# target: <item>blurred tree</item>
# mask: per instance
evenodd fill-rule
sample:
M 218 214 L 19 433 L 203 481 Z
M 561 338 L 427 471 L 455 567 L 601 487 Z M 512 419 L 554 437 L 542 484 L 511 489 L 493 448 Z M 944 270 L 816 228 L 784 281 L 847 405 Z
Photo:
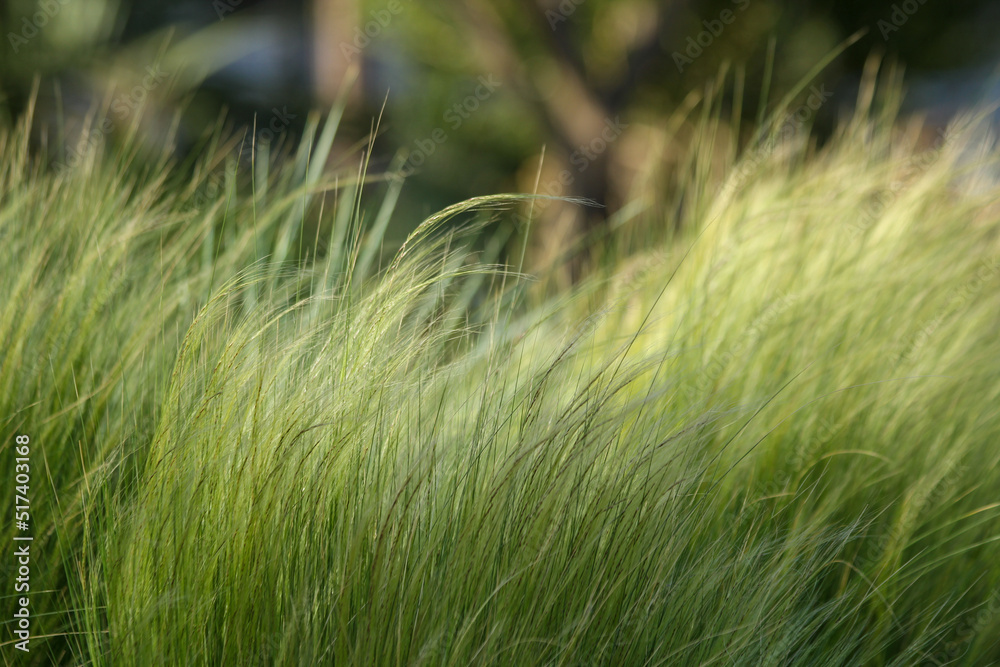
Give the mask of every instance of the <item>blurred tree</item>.
M 945 83 L 982 81 L 997 59 L 1000 4 L 986 0 L 956 0 L 946 3 L 891 0 L 455 0 L 424 4 L 407 0 L 109 0 L 9 0 L 0 6 L 0 107 L 9 117 L 21 112 L 37 75 L 40 115 L 72 133 L 73 121 L 117 100 L 138 98 L 155 125 L 143 134 L 161 138 L 175 108 L 184 105 L 178 144 L 182 152 L 227 108 L 231 123 L 296 134 L 311 107 L 329 105 L 351 64 L 360 65 L 362 77 L 340 131 L 342 150 L 360 144 L 387 100 L 375 157 L 376 168 L 388 168 L 398 151 L 408 154 L 407 170 L 413 173 L 403 194 L 396 236 L 432 210 L 477 193 L 538 188 L 542 194 L 583 196 L 607 206 L 601 210 L 549 205 L 543 217 L 549 255 L 578 233 L 596 227 L 635 193 L 631 175 L 649 171 L 642 166 L 669 143 L 662 121 L 716 76 L 723 62 L 737 63 L 745 73 L 743 114 L 753 121 L 763 94 L 772 101 L 797 82 L 820 58 L 860 28 L 868 34 L 823 73 L 823 84 L 847 102 L 854 98 L 864 61 L 873 50 L 885 51 L 910 67 L 920 106 L 950 107 L 971 102 L 978 86 Z M 160 63 L 169 79 L 151 90 L 142 90 L 147 68 Z M 813 122 L 830 126 L 840 101 L 823 106 Z M 777 43 L 769 91 L 765 86 L 768 42 Z M 119 122 L 105 138 L 112 141 L 129 123 Z

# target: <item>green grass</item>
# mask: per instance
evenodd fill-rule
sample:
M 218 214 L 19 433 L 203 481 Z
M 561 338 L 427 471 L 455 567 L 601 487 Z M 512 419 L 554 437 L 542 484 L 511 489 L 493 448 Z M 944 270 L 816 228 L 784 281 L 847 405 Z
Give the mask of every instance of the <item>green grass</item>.
M 473 252 L 489 218 L 505 219 L 525 198 L 501 195 L 460 204 L 429 219 L 389 258 L 380 249 L 400 182 L 385 180 L 385 205 L 364 219 L 359 194 L 367 170 L 323 174 L 340 111 L 311 124 L 302 148 L 276 171 L 258 163 L 250 186 L 222 145 L 208 144 L 190 182 L 166 157 L 151 163 L 137 149 L 90 157 L 81 167 L 56 173 L 29 155 L 30 118 L 0 133 L 0 415 L 2 475 L 13 478 L 15 433 L 31 436 L 32 653 L 14 651 L 11 615 L 4 611 L 6 664 L 850 665 L 985 664 L 1000 660 L 1000 447 L 1000 218 L 997 151 L 971 121 L 929 151 L 894 117 L 894 96 L 875 106 L 863 96 L 857 113 L 820 149 L 803 136 L 767 135 L 740 156 L 722 140 L 713 103 L 707 101 L 675 180 L 662 186 L 684 206 L 643 205 L 591 251 L 593 269 L 569 292 L 555 294 L 496 261 L 502 238 Z M 4 609 L 13 609 L 15 566 L 9 554 L 0 561 Z M 8 546 L 16 528 L 6 520 L 0 532 Z

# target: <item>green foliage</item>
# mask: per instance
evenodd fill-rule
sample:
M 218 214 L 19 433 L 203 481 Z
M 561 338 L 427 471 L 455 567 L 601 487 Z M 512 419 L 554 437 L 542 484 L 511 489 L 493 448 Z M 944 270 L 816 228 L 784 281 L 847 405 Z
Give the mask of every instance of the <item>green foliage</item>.
M 33 444 L 33 649 L 24 664 L 583 664 L 910 665 L 925 660 L 980 664 L 1000 658 L 1000 571 L 996 537 L 1000 379 L 997 153 L 971 118 L 928 151 L 895 125 L 890 95 L 883 111 L 862 107 L 823 150 L 776 128 L 734 163 L 688 170 L 678 217 L 645 214 L 617 231 L 600 269 L 565 294 L 533 306 L 524 277 L 468 250 L 481 223 L 450 227 L 452 220 L 503 214 L 525 197 L 485 197 L 454 206 L 426 220 L 382 269 L 378 246 L 400 184 L 389 182 L 386 207 L 369 227 L 359 216 L 359 177 L 327 183 L 321 172 L 339 114 L 311 125 L 295 161 L 276 172 L 259 163 L 249 189 L 232 166 L 217 186 L 207 169 L 185 185 L 168 162 L 139 170 L 126 153 L 56 174 L 28 158 L 27 125 L 0 134 L 0 273 L 6 292 L 0 311 L 0 408 L 4 471 L 12 470 L 14 433 L 30 434 Z M 692 151 L 711 151 L 719 125 L 707 113 Z M 0 575 L 6 596 L 15 572 L 5 558 Z

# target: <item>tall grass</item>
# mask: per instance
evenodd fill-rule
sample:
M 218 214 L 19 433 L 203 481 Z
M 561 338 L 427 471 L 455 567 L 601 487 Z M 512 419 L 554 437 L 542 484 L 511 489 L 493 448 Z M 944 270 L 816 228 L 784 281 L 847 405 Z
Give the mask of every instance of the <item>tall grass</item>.
M 170 161 L 143 170 L 127 152 L 57 175 L 29 156 L 30 119 L 0 134 L 0 273 L 2 277 L 0 397 L 4 469 L 12 471 L 14 433 L 29 433 L 33 443 L 33 652 L 15 658 L 29 664 L 651 664 L 842 665 L 983 664 L 1000 659 L 1000 562 L 997 539 L 1000 439 L 1000 216 L 996 145 L 975 117 L 956 123 L 941 144 L 926 150 L 895 116 L 895 96 L 876 104 L 864 89 L 857 113 L 824 146 L 773 131 L 738 157 L 731 147 L 717 161 L 718 115 L 705 113 L 678 181 L 685 204 L 619 228 L 615 247 L 574 290 L 538 304 L 519 268 L 492 265 L 497 248 L 472 252 L 483 219 L 520 204 L 522 197 L 502 196 L 464 202 L 429 219 L 383 264 L 378 247 L 401 183 L 388 179 L 386 206 L 367 224 L 359 197 L 366 174 L 323 176 L 339 112 L 312 124 L 300 151 L 277 173 L 259 163 L 249 191 L 231 159 L 222 184 L 209 187 L 216 147 L 192 183 L 178 183 Z M 13 589 L 14 569 L 3 559 L 3 596 Z

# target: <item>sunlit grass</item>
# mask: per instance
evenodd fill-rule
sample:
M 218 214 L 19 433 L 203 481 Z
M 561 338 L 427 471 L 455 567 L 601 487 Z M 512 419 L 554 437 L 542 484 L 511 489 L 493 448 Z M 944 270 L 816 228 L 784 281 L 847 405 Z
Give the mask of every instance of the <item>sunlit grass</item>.
M 921 148 L 894 121 L 891 98 L 884 113 L 863 105 L 821 150 L 800 135 L 764 141 L 751 170 L 731 161 L 686 173 L 684 213 L 640 216 L 621 235 L 635 251 L 593 251 L 602 258 L 574 291 L 534 305 L 518 267 L 492 266 L 497 244 L 472 252 L 485 212 L 502 217 L 522 199 L 504 195 L 460 204 L 428 220 L 385 262 L 379 245 L 400 184 L 390 177 L 385 208 L 365 223 L 357 197 L 364 170 L 329 181 L 323 173 L 340 110 L 310 126 L 304 146 L 277 173 L 258 163 L 252 187 L 241 186 L 232 158 L 219 188 L 206 173 L 180 187 L 170 163 L 142 169 L 128 155 L 107 157 L 56 176 L 28 157 L 27 126 L 0 133 L 0 273 L 6 296 L 0 309 L 0 399 L 6 463 L 17 432 L 33 438 L 33 610 L 35 640 L 24 664 L 651 664 L 842 665 L 981 664 L 1000 658 L 1000 561 L 996 540 L 1000 448 L 1000 215 L 996 149 L 973 116 L 956 123 L 938 147 Z M 712 146 L 717 123 L 708 114 L 692 151 Z M 4 563 L 5 592 L 14 572 Z

